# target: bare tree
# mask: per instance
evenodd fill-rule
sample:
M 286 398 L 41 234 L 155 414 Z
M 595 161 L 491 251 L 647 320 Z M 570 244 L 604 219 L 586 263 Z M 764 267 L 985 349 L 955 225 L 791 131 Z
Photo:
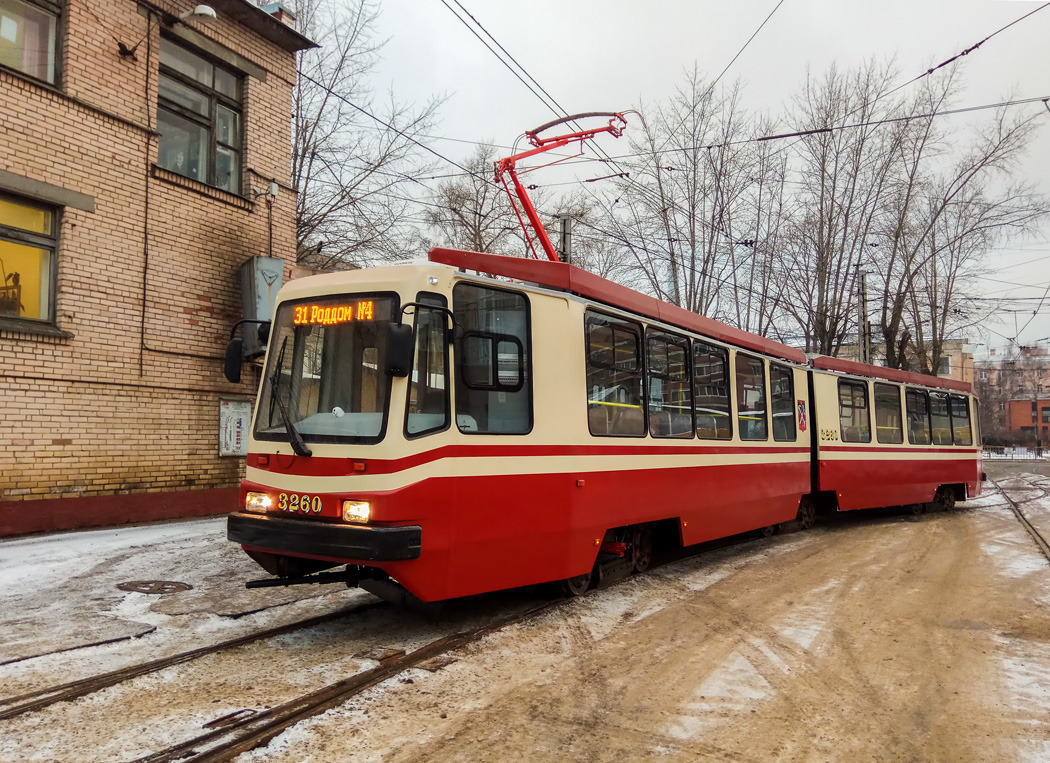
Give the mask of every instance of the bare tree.
M 407 216 L 414 210 L 414 201 L 407 189 L 427 165 L 417 143 L 431 126 L 439 101 L 434 99 L 417 110 L 397 103 L 392 94 L 380 108 L 367 82 L 383 45 L 373 37 L 379 5 L 368 0 L 300 0 L 297 21 L 299 29 L 321 46 L 300 54 L 295 92 L 292 179 L 298 189 L 297 226 L 299 258 L 308 257 L 313 266 L 326 267 L 338 263 L 359 264 L 404 257 L 410 252 L 417 235 Z
M 871 61 L 851 72 L 843 72 L 833 65 L 819 79 L 809 74 L 796 100 L 798 130 L 817 130 L 799 143 L 795 216 L 793 222 L 791 261 L 786 268 L 795 290 L 784 306 L 806 336 L 806 350 L 835 356 L 856 325 L 857 274 L 869 237 L 878 222 L 881 199 L 889 181 L 901 129 L 872 123 L 893 113 L 892 106 L 884 100 L 894 73 L 892 66 Z M 840 129 L 851 123 L 859 126 Z
M 751 181 L 748 152 L 738 150 L 733 143 L 745 133 L 747 116 L 740 106 L 740 87 L 713 88 L 694 67 L 666 107 L 638 107 L 646 115 L 643 125 L 630 131 L 632 157 L 622 162 L 629 173 L 604 200 L 610 234 L 629 255 L 651 292 L 691 311 L 732 319 L 736 316 L 735 287 L 740 287 L 737 240 L 753 239 L 754 223 L 749 219 L 738 224 L 732 213 L 745 207 L 741 202 Z
M 1011 118 L 1001 112 L 977 129 L 976 136 L 953 162 L 933 162 L 931 157 L 908 163 L 903 199 L 899 194 L 886 209 L 892 232 L 887 258 L 880 263 L 885 274 L 879 327 L 886 346 L 886 365 L 904 368 L 914 364 L 916 369 L 930 374 L 939 367 L 944 339 L 978 321 L 986 312 L 964 307 L 966 294 L 973 290 L 986 254 L 1006 237 L 1029 234 L 1050 211 L 1049 202 L 1013 176 L 1036 127 L 1035 116 Z M 932 126 L 904 145 L 917 160 L 929 142 Z M 942 130 L 937 140 L 943 147 L 956 137 Z M 937 106 L 945 100 L 938 96 Z
M 438 233 L 434 242 L 447 246 L 485 253 L 521 255 L 524 251 L 522 230 L 504 187 L 494 180 L 494 165 L 498 151 L 491 145 L 481 143 L 463 163 L 466 173 L 440 183 L 426 204 L 424 216 L 427 224 Z

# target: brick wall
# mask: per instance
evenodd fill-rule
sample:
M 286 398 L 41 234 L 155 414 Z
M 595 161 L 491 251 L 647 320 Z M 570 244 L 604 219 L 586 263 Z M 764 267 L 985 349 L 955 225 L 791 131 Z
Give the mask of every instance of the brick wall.
M 228 193 L 157 168 L 156 100 L 159 30 L 130 0 L 112 0 L 104 17 L 107 29 L 79 3 L 67 4 L 60 87 L 50 88 L 0 70 L 0 120 L 5 132 L 0 144 L 0 170 L 94 197 L 94 214 L 67 207 L 60 211 L 56 323 L 68 336 L 37 336 L 0 328 L 0 534 L 48 529 L 96 521 L 135 521 L 169 515 L 229 510 L 243 465 L 241 459 L 217 457 L 219 396 L 254 396 L 253 373 L 239 386 L 222 378 L 222 358 L 231 325 L 242 313 L 236 269 L 250 256 L 268 254 L 267 204 L 253 199 L 249 189 L 276 178 L 282 186 L 273 208 L 273 255 L 287 260 L 286 281 L 295 257 L 294 192 L 289 188 L 291 99 L 295 68 L 294 54 L 225 19 L 193 27 L 266 71 L 266 81 L 245 77 L 243 196 Z M 69 511 L 77 500 L 104 506 L 104 496 L 146 494 L 140 502 L 114 501 L 121 512 Z M 149 33 L 132 60 L 119 55 L 112 34 L 131 45 Z M 157 498 L 174 491 L 188 494 L 175 501 Z M 156 506 L 176 506 L 157 515 Z M 42 502 L 29 511 L 26 501 Z

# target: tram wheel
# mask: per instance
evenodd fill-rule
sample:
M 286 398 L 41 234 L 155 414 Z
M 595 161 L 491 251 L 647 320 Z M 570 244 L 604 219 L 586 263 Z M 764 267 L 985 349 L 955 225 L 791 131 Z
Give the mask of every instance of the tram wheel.
M 808 497 L 803 497 L 800 502 L 796 519 L 800 530 L 807 530 L 812 528 L 816 523 L 816 509 L 813 500 Z
M 590 587 L 592 581 L 593 573 L 589 571 L 587 573 L 562 580 L 559 585 L 562 592 L 565 596 L 572 597 L 578 597 L 584 595 Z
M 639 573 L 645 572 L 651 565 L 653 553 L 652 531 L 649 525 L 644 524 L 633 527 L 631 546 L 631 561 L 634 570 Z
M 923 514 L 926 510 L 926 503 L 914 503 L 910 505 L 911 514 L 915 515 L 919 515 Z
M 777 525 L 771 525 L 760 528 L 760 533 L 762 536 L 767 538 L 772 536 L 776 533 L 777 529 Z

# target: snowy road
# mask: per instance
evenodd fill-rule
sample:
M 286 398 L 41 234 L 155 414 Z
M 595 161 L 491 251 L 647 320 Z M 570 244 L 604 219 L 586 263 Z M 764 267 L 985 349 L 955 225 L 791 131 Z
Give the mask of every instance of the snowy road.
M 811 532 L 757 539 L 686 557 L 491 635 L 452 654 L 456 661 L 435 673 L 415 668 L 291 730 L 241 760 L 282 761 L 750 759 L 755 760 L 1050 760 L 1050 566 L 995 489 L 987 485 L 986 495 L 954 512 L 911 517 L 882 512 L 828 522 Z M 373 599 L 335 586 L 245 592 L 241 583 L 257 574 L 251 562 L 223 540 L 221 519 L 0 542 L 0 576 L 11 583 L 0 594 L 0 696 L 9 696 Z M 376 664 L 363 653 L 375 647 L 411 648 L 452 629 L 529 606 L 539 599 L 535 590 L 468 599 L 436 625 L 386 607 L 154 673 L 73 701 L 0 722 L 0 760 L 133 760 L 193 733 L 210 720 L 243 708 L 258 709 Z M 1001 481 L 1034 525 L 1050 536 L 1050 478 L 1021 473 L 1017 464 Z M 195 586 L 191 591 L 157 596 L 119 591 L 118 581 L 167 578 Z

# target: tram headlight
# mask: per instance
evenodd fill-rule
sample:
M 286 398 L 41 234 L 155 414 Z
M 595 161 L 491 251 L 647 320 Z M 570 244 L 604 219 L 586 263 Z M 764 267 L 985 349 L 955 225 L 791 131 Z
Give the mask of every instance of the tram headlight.
M 366 501 L 359 501 L 347 500 L 343 502 L 343 509 L 342 514 L 344 521 L 356 523 L 368 523 L 370 516 L 370 502 Z
M 245 496 L 245 511 L 259 513 L 264 513 L 268 511 L 273 504 L 273 500 L 267 493 L 257 492 L 247 492 Z

